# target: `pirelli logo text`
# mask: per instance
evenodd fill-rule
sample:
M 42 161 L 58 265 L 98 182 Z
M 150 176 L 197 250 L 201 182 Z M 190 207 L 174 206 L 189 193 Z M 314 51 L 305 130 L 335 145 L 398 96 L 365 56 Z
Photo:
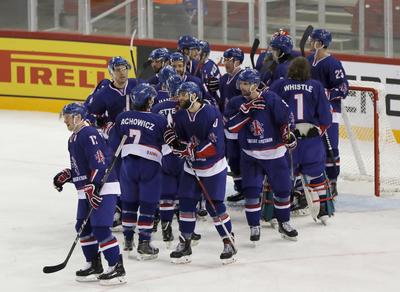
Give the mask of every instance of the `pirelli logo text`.
M 0 75 L 0 82 L 18 84 L 47 86 L 66 87 L 94 88 L 98 82 L 106 77 L 107 67 L 109 56 L 98 56 L 92 55 L 44 52 L 19 51 L 5 50 L 0 50 L 0 62 L 1 66 Z

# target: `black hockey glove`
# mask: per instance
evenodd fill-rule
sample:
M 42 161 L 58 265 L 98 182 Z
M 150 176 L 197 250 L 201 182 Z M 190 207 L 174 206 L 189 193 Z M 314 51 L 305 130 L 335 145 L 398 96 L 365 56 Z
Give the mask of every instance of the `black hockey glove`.
M 215 77 L 212 77 L 208 79 L 206 83 L 207 87 L 210 92 L 215 92 L 219 90 L 219 87 L 220 83 L 219 79 Z
M 54 176 L 53 180 L 53 184 L 56 190 L 60 192 L 63 190 L 63 185 L 68 182 L 71 182 L 72 178 L 71 171 L 70 169 L 64 169 L 56 175 Z

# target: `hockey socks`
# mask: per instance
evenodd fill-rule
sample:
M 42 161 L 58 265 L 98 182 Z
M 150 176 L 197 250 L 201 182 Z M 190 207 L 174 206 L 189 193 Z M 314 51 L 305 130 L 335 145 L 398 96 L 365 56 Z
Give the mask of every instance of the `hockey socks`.
M 139 233 L 139 240 L 142 241 L 149 241 L 151 238 L 152 231 L 154 222 L 154 215 L 157 207 L 157 203 L 141 202 L 140 203 L 140 209 L 137 227 L 138 227 Z
M 258 197 L 256 198 L 245 198 L 245 208 L 246 218 L 249 226 L 259 226 L 260 224 L 261 209 L 260 198 Z
M 208 212 L 213 219 L 214 225 L 221 238 L 223 238 L 227 236 L 222 226 L 223 223 L 230 234 L 232 230 L 232 226 L 230 217 L 226 212 L 226 208 L 225 204 L 221 201 L 213 201 L 217 213 L 216 214 L 214 210 L 208 201 L 206 203 L 206 208 Z

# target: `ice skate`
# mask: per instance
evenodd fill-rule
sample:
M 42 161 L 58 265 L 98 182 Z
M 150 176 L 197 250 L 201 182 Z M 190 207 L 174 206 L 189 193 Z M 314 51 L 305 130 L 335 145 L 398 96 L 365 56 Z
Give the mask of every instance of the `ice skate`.
M 158 229 L 158 225 L 160 221 L 160 216 L 158 212 L 157 213 L 154 217 L 154 219 L 152 231 L 154 233 L 156 233 Z
M 233 195 L 227 197 L 227 201 L 230 202 L 236 202 L 240 201 L 244 199 L 244 195 L 241 193 L 237 193 Z
M 89 282 L 98 281 L 98 277 L 102 272 L 103 274 L 103 268 L 102 266 L 100 253 L 98 253 L 96 257 L 93 261 L 87 263 L 87 265 L 83 268 L 76 272 L 76 281 L 81 282 Z
M 293 241 L 297 241 L 297 238 L 298 234 L 297 230 L 292 227 L 289 222 L 289 221 L 285 222 L 279 222 L 279 233 L 281 234 L 282 238 L 287 239 Z
M 162 232 L 163 240 L 166 244 L 167 249 L 170 249 L 171 247 L 172 241 L 173 243 L 174 237 L 172 231 L 171 222 L 161 222 Z
M 250 226 L 250 240 L 253 244 L 255 247 L 260 238 L 260 226 Z
M 121 210 L 117 205 L 114 215 L 113 222 L 112 229 L 111 227 L 112 232 L 122 232 L 123 230 L 122 222 L 121 217 Z
M 274 229 L 277 229 L 278 227 L 278 222 L 276 218 L 272 218 L 272 219 L 268 221 L 262 220 L 261 221 L 262 226 L 265 227 L 270 227 Z
M 159 249 L 152 246 L 150 242 L 150 240 L 140 240 L 138 245 L 137 252 L 137 259 L 140 261 L 156 259 L 158 257 Z
M 306 216 L 310 215 L 310 210 L 307 204 L 307 201 L 305 195 L 301 194 L 296 195 L 295 193 L 295 198 L 293 203 L 291 207 L 291 216 L 294 217 Z
M 230 238 L 223 238 L 224 248 L 221 254 L 220 253 L 220 258 L 222 262 L 223 265 L 234 263 L 236 260 L 236 259 L 234 256 L 237 252 L 229 239 Z
M 191 246 L 194 247 L 192 246 L 196 246 L 198 245 L 201 238 L 201 235 L 194 232 L 193 231 L 191 238 Z
M 113 266 L 108 268 L 107 272 L 104 273 L 98 276 L 98 280 L 100 280 L 100 285 L 108 286 L 124 284 L 126 283 L 125 275 L 126 275 L 122 260 L 122 256 L 120 256 L 120 258 L 116 265 Z
M 181 235 L 179 238 L 179 242 L 176 248 L 170 255 L 171 262 L 177 264 L 183 264 L 190 263 L 191 261 L 191 256 L 192 252 L 191 247 L 191 239 L 186 239 Z
M 317 218 L 323 225 L 327 225 L 329 220 L 329 216 L 326 210 L 326 206 L 325 205 L 321 205 L 319 213 L 317 217 Z

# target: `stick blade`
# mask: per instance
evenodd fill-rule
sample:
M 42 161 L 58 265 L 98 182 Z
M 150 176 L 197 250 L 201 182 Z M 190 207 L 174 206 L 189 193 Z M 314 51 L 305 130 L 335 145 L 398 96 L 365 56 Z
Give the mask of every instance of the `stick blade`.
M 309 37 L 314 29 L 312 25 L 308 25 L 304 32 L 299 44 L 299 45 L 301 52 L 302 56 L 305 56 L 304 48 L 307 41 Z
M 253 42 L 253 44 L 251 48 L 250 55 L 250 57 L 253 69 L 255 68 L 255 66 L 254 57 L 259 46 L 260 42 L 258 38 L 255 38 Z
M 47 274 L 52 273 L 54 273 L 59 271 L 65 268 L 66 265 L 67 264 L 63 262 L 63 263 L 53 266 L 46 266 L 43 268 L 43 272 Z

